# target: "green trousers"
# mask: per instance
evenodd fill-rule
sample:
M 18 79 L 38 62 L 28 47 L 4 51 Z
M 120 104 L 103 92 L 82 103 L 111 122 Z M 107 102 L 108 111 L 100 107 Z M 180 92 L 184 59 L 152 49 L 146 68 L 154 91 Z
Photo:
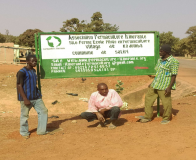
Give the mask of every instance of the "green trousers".
M 170 120 L 172 115 L 172 108 L 171 97 L 171 93 L 166 95 L 165 94 L 165 90 L 158 90 L 151 87 L 150 87 L 147 92 L 146 96 L 145 97 L 145 116 L 143 116 L 147 119 L 150 119 L 151 120 L 153 116 L 153 108 L 152 106 L 157 98 L 159 96 L 162 102 L 164 110 L 163 117 L 162 115 L 164 121 L 165 120 Z

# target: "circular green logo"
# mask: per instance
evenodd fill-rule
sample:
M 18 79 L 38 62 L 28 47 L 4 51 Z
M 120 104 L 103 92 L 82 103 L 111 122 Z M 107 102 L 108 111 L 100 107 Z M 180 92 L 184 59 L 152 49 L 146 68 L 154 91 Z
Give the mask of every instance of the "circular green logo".
M 61 39 L 59 37 L 53 36 L 49 36 L 49 38 L 48 36 L 46 40 L 48 41 L 48 45 L 51 47 L 57 47 L 61 45 Z

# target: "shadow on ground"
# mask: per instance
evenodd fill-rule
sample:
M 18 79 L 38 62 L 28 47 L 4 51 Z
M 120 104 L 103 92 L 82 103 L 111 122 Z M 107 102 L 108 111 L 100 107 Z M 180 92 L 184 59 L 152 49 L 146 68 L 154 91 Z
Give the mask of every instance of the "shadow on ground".
M 55 120 L 49 123 L 48 124 L 47 126 L 48 130 L 52 132 L 61 127 L 60 126 L 60 125 L 65 122 L 71 120 L 78 120 L 83 119 L 79 116 L 81 115 L 76 115 L 76 116 L 69 118 L 68 118 L 61 120 Z M 146 114 L 144 112 L 144 108 L 139 108 L 137 109 L 123 110 L 121 111 L 122 115 L 122 116 L 128 114 L 134 114 L 141 113 L 141 115 L 142 115 Z M 121 126 L 128 121 L 127 119 L 123 118 L 119 118 L 118 123 L 117 121 L 117 126 Z M 156 112 L 153 114 L 153 116 L 152 120 L 157 117 L 157 106 L 153 106 L 153 110 Z M 175 109 L 172 109 L 172 115 L 175 116 L 178 114 L 179 110 Z M 163 107 L 164 106 L 160 105 L 160 116 L 164 115 L 163 114 Z M 88 126 L 89 128 L 94 127 L 96 127 L 97 126 L 99 122 L 96 123 Z M 37 129 L 36 128 L 31 130 L 30 129 L 30 133 L 36 132 Z

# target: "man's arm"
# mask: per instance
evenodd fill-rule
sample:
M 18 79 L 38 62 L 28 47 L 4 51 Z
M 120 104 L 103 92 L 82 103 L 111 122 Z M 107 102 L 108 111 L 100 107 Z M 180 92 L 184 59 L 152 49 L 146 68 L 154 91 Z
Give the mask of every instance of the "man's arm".
M 17 87 L 18 91 L 21 95 L 24 101 L 24 103 L 27 107 L 28 106 L 31 104 L 29 100 L 27 98 L 25 94 L 22 86 L 23 86 L 24 77 L 24 73 L 23 73 L 19 71 L 17 74 Z
M 170 94 L 168 93 L 172 93 L 171 92 L 172 87 L 176 80 L 177 72 L 178 74 L 179 62 L 176 60 L 172 63 L 171 68 L 171 73 L 172 75 L 170 83 L 168 87 L 167 89 L 166 87 L 165 94 L 165 95 Z
M 121 98 L 118 93 L 114 90 L 110 90 L 111 93 L 112 91 L 112 94 L 111 101 L 109 106 L 103 109 L 102 108 L 100 112 L 104 117 L 104 112 L 109 110 L 113 107 L 116 106 L 120 108 L 121 106 L 122 108 L 123 102 Z
M 169 94 L 171 91 L 172 87 L 175 82 L 176 78 L 176 75 L 172 75 L 170 84 L 168 88 L 166 88 L 165 93 L 165 95 Z
M 110 92 L 111 92 L 111 96 L 110 105 L 106 107 L 106 108 L 101 110 L 100 112 L 104 112 L 111 109 L 111 108 L 115 106 L 119 107 L 119 108 L 123 106 L 123 102 L 120 96 L 119 95 L 115 90 L 111 89 Z
M 104 117 L 104 112 L 109 110 L 111 109 L 107 109 L 105 108 L 101 110 L 100 112 Z
M 154 69 L 156 70 L 154 71 L 157 71 L 160 61 L 160 59 L 158 59 L 158 60 Z M 147 75 L 151 78 L 154 79 L 156 76 L 157 75 Z M 153 81 L 148 85 L 148 87 L 149 89 Z
M 89 100 L 88 105 L 88 109 L 89 111 L 94 113 L 95 114 L 96 114 L 98 120 L 102 122 L 106 121 L 105 120 L 103 116 L 104 115 L 99 112 L 98 111 L 98 110 L 95 105 L 96 96 L 93 94 L 92 94 Z

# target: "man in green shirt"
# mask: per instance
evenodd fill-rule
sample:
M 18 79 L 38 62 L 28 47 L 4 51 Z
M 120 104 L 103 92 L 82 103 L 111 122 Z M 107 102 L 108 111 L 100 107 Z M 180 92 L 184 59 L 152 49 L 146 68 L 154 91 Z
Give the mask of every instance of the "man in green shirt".
M 145 115 L 143 116 L 138 116 L 138 117 L 142 123 L 148 122 L 152 120 L 153 114 L 153 110 L 152 106 L 156 99 L 157 99 L 158 95 L 162 101 L 163 106 L 164 108 L 163 119 L 160 124 L 165 124 L 169 123 L 171 118 L 172 112 L 171 94 L 171 90 L 175 90 L 176 88 L 176 78 L 179 66 L 179 62 L 170 54 L 171 50 L 171 48 L 169 45 L 165 44 L 160 47 L 160 54 L 161 58 L 159 59 L 157 64 L 155 68 L 156 72 L 156 73 L 155 77 L 153 81 L 149 86 L 148 92 L 147 93 L 145 97 Z

